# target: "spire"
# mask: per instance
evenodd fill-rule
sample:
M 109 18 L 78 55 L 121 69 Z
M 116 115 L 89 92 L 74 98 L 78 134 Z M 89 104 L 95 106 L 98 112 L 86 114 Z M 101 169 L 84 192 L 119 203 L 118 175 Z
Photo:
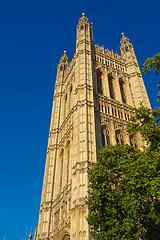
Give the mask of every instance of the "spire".
M 29 240 L 33 239 L 32 238 L 32 232 L 31 234 L 32 230 L 32 228 L 29 236 Z
M 126 37 L 125 36 L 124 32 L 121 33 L 122 37 Z
M 90 45 L 91 43 L 91 27 L 89 23 L 88 19 L 83 12 L 81 19 L 80 17 L 77 28 L 77 32 L 76 45 L 76 53 L 77 55 L 78 51 L 81 51 L 84 47 L 83 45 L 84 41 L 88 41 Z
M 64 54 L 61 58 L 58 66 L 58 69 L 59 67 L 60 71 L 65 70 L 66 70 L 66 69 L 68 66 L 69 60 L 67 56 L 67 52 L 65 49 Z
M 34 232 L 34 235 L 33 240 L 36 240 L 37 238 L 37 225 Z
M 94 44 L 94 40 L 93 27 L 93 22 L 91 22 L 91 35 L 92 41 Z
M 128 52 L 134 52 L 132 42 L 131 44 L 129 38 L 127 38 L 123 32 L 121 33 L 122 37 L 120 42 L 121 44 L 120 51 L 121 49 L 121 55 L 123 55 Z
M 84 26 L 84 24 L 89 24 L 88 18 L 86 17 L 85 13 L 82 13 L 82 16 L 79 20 L 79 24 L 77 24 L 81 26 L 81 31 Z

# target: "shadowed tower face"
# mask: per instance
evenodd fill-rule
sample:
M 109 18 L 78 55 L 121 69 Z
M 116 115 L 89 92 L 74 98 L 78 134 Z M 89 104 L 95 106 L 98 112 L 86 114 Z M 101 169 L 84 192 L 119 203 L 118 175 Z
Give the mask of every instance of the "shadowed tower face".
M 88 211 L 85 201 L 88 189 L 88 177 L 87 172 L 97 160 L 97 155 L 98 151 L 103 145 L 116 144 L 116 143 L 125 144 L 127 143 L 140 148 L 143 144 L 139 135 L 135 137 L 126 134 L 126 125 L 130 116 L 133 114 L 133 107 L 138 107 L 141 100 L 146 107 L 150 108 L 149 101 L 133 47 L 128 38 L 122 34 L 121 45 L 121 56 L 112 52 L 114 51 L 105 50 L 103 46 L 95 45 L 91 38 L 91 27 L 88 20 L 83 13 L 77 27 L 76 52 L 70 64 L 65 50 L 58 64 L 51 119 L 45 170 L 39 218 L 38 231 L 36 240 L 48 239 L 57 240 L 90 240 L 89 227 L 87 223 L 86 218 Z

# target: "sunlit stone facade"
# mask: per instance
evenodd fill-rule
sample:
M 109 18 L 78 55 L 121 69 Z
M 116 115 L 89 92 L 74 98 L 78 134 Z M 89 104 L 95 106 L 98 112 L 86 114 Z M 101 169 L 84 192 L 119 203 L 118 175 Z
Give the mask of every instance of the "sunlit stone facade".
M 84 13 L 79 20 L 77 28 L 76 52 L 70 64 L 65 51 L 58 64 L 51 119 L 44 177 L 39 219 L 38 230 L 36 240 L 48 239 L 55 240 L 90 240 L 89 227 L 87 223 L 86 218 L 88 211 L 85 201 L 88 189 L 88 180 L 87 171 L 97 160 L 98 151 L 103 145 L 116 144 L 117 141 L 121 144 L 130 144 L 137 148 L 141 147 L 143 143 L 139 134 L 135 137 L 127 135 L 126 131 L 126 125 L 129 119 L 133 114 L 133 107 L 138 107 L 141 101 L 146 107 L 150 108 L 150 104 L 132 44 L 129 39 L 122 34 L 121 45 L 120 49 L 121 55 L 105 49 L 95 44 L 91 38 L 91 27 Z

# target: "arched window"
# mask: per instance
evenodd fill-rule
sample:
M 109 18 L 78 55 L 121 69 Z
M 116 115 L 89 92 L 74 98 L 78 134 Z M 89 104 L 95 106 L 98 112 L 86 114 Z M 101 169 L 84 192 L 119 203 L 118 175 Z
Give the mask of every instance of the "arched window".
M 136 138 L 132 135 L 129 136 L 130 144 L 130 145 L 134 147 L 136 150 L 138 147 L 138 146 Z
M 109 145 L 110 145 L 110 138 L 109 131 L 108 130 L 104 130 L 103 128 L 102 133 L 102 146 Z
M 72 107 L 72 86 L 70 87 L 69 98 L 69 111 Z
M 60 170 L 60 174 L 59 178 L 60 178 L 59 184 L 60 188 L 60 192 L 62 189 L 62 185 L 63 173 L 63 169 L 64 155 L 64 150 L 63 148 L 60 154 L 60 161 L 59 165 L 60 169 L 58 170 Z
M 113 78 L 110 74 L 108 77 L 109 89 L 110 93 L 110 97 L 113 99 L 115 99 L 115 95 L 113 82 Z
M 106 141 L 107 145 L 110 145 L 110 139 L 109 132 L 110 131 L 106 130 Z
M 126 99 L 125 90 L 124 83 L 122 79 L 121 78 L 119 82 L 121 94 L 123 104 L 124 103 L 126 103 Z
M 70 236 L 67 234 L 61 239 L 64 240 L 70 240 Z
M 99 72 L 97 74 L 97 81 L 98 93 L 103 94 L 102 80 L 102 74 L 103 73 Z
M 67 112 L 67 95 L 66 93 L 64 100 L 64 119 L 65 119 Z
M 70 141 L 68 141 L 67 144 L 66 148 L 67 150 L 67 185 L 69 181 L 69 172 L 70 158 Z
M 118 130 L 115 132 L 116 138 L 116 142 L 122 145 L 124 145 L 124 139 L 122 133 L 121 134 L 120 130 Z
M 101 131 L 102 139 L 102 147 L 105 146 L 105 136 L 103 130 Z

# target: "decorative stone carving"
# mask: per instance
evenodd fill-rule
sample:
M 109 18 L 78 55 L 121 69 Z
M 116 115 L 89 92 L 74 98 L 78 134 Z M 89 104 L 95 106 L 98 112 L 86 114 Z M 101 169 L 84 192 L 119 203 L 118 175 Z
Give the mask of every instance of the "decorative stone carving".
M 122 144 L 129 143 L 129 136 L 126 135 L 125 130 L 129 116 L 134 113 L 133 107 L 139 105 L 139 100 L 143 102 L 145 106 L 150 107 L 150 105 L 133 47 L 128 38 L 123 35 L 121 42 L 121 56 L 98 45 L 94 45 L 91 36 L 90 31 L 91 27 L 85 14 L 82 14 L 77 27 L 76 49 L 76 53 L 70 64 L 67 55 L 65 51 L 58 64 L 56 82 L 55 93 L 53 100 L 53 106 L 47 152 L 45 173 L 44 178 L 39 221 L 38 234 L 38 239 L 65 240 L 73 239 L 90 240 L 89 229 L 86 219 L 87 211 L 85 199 L 88 189 L 88 169 L 92 167 L 97 160 L 97 152 L 102 146 L 102 142 L 107 145 L 114 144 L 119 141 Z M 119 84 L 119 78 L 125 79 L 129 83 L 125 89 L 125 96 L 130 97 L 131 101 L 126 103 L 121 98 L 123 88 Z M 70 154 L 67 156 L 68 142 L 70 142 Z M 137 141 L 130 138 L 132 144 L 136 147 Z M 138 145 L 143 144 L 139 135 Z M 63 157 L 59 155 L 63 148 Z M 45 229 L 41 226 L 45 223 Z M 108 79 L 110 74 L 112 79 Z

